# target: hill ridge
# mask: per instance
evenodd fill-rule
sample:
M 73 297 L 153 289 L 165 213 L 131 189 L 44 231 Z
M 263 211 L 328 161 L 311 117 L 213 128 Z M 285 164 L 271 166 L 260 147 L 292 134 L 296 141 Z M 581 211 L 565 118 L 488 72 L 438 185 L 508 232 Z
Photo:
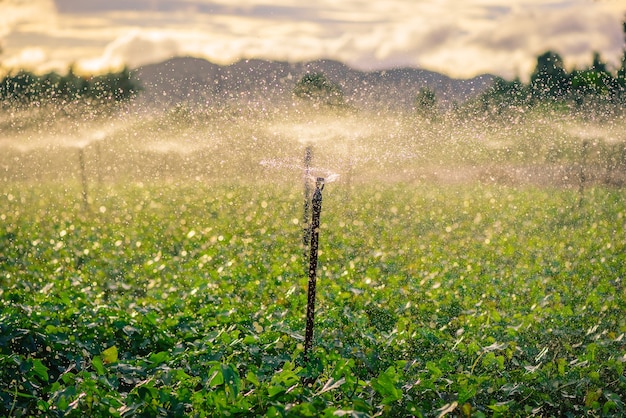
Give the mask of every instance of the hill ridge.
M 486 73 L 469 79 L 455 79 L 433 71 L 418 68 L 404 67 L 367 71 L 355 69 L 342 62 L 330 59 L 321 59 L 305 62 L 294 62 L 278 61 L 255 58 L 243 59 L 227 65 L 216 64 L 202 58 L 187 56 L 178 56 L 159 63 L 144 65 L 131 71 L 142 85 L 144 90 L 141 95 L 145 102 L 165 106 L 184 102 L 214 104 L 237 102 L 264 106 L 270 104 L 288 104 L 293 101 L 292 92 L 297 81 L 307 72 L 322 72 L 331 80 L 340 85 L 349 104 L 362 108 L 410 108 L 420 88 L 428 88 L 434 91 L 441 106 L 447 107 L 456 102 L 462 102 L 479 94 L 490 86 L 495 77 Z

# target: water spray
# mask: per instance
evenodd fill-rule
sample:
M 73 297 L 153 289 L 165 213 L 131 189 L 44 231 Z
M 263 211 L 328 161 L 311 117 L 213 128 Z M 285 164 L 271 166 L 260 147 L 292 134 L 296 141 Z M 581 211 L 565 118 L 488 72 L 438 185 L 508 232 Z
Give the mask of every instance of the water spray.
M 86 212 L 88 209 L 88 184 L 87 180 L 85 159 L 84 152 L 84 148 L 79 146 L 78 150 L 78 154 L 80 170 L 81 181 L 82 187 L 82 195 L 83 205 Z
M 96 162 L 95 160 L 95 165 L 97 172 L 97 181 L 98 185 L 102 185 L 102 180 L 101 159 L 101 147 L 99 142 L 95 142 L 95 156 Z
M 318 255 L 320 219 L 322 204 L 322 191 L 324 187 L 324 178 L 317 177 L 315 189 L 311 202 L 312 206 L 312 213 L 310 233 L 310 251 L 308 281 L 308 292 L 307 301 L 306 322 L 305 341 L 304 350 L 304 362 L 308 364 L 309 354 L 312 348 L 312 344 L 314 325 L 316 290 L 316 282 Z

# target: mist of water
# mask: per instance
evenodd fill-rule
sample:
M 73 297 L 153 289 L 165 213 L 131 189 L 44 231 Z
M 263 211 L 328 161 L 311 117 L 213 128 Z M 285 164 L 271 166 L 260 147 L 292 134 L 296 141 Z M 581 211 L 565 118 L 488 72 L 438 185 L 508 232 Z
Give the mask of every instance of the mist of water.
M 61 118 L 55 117 L 56 110 L 47 108 L 18 110 L 0 120 L 0 179 L 18 181 L 77 178 L 77 164 L 72 149 L 84 149 L 86 175 L 92 180 L 99 172 L 105 181 L 135 180 L 140 181 L 159 181 L 163 179 L 217 181 L 228 180 L 245 181 L 269 176 L 276 181 L 300 182 L 304 149 L 309 146 L 314 149 L 315 160 L 310 172 L 311 177 L 324 176 L 327 182 L 390 181 L 491 181 L 520 184 L 536 182 L 575 186 L 572 173 L 578 162 L 582 141 L 588 141 L 592 148 L 585 160 L 598 180 L 610 169 L 612 181 L 619 182 L 624 175 L 622 156 L 626 138 L 623 119 L 585 120 L 576 115 L 555 117 L 539 112 L 527 112 L 510 120 L 469 117 L 448 112 L 434 119 L 409 111 L 392 111 L 289 109 L 269 113 L 252 109 L 193 107 L 159 110 L 130 107 L 116 112 L 94 113 L 85 118 L 79 111 Z

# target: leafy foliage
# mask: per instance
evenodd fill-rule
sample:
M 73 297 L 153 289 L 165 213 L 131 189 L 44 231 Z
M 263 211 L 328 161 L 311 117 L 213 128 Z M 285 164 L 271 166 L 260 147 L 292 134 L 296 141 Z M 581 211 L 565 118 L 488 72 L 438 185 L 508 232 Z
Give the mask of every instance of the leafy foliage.
M 422 88 L 416 96 L 415 101 L 415 105 L 416 111 L 422 116 L 431 119 L 435 117 L 437 113 L 437 108 L 436 95 L 434 91 L 430 89 L 426 88 Z
M 67 74 L 63 76 L 53 72 L 40 76 L 24 70 L 5 76 L 0 82 L 0 102 L 10 106 L 49 103 L 56 103 L 60 104 L 78 101 L 90 102 L 102 104 L 129 100 L 139 92 L 140 87 L 137 81 L 133 80 L 128 69 L 124 69 L 119 72 L 90 77 L 77 76 L 71 67 Z
M 530 87 L 533 95 L 540 99 L 547 98 L 564 98 L 568 91 L 568 83 L 562 59 L 560 55 L 552 51 L 547 51 L 537 57 L 537 65 L 530 78 Z
M 337 106 L 344 104 L 344 99 L 342 90 L 340 85 L 331 81 L 324 73 L 306 73 L 295 85 L 293 93 L 296 97 L 310 101 L 316 105 Z
M 64 189 L 48 185 L 21 187 L 4 184 L 0 196 L 0 284 L 0 416 L 215 416 L 238 415 L 297 416 L 532 416 L 620 416 L 625 413 L 626 387 L 624 365 L 626 361 L 624 198 L 622 191 L 597 187 L 587 191 L 589 198 L 578 208 L 576 191 L 480 185 L 459 187 L 372 184 L 344 199 L 339 185 L 326 188 L 315 349 L 312 362 L 302 363 L 306 279 L 299 241 L 300 192 L 291 188 L 229 184 L 218 186 L 119 185 L 100 189 L 89 213 L 81 209 L 79 187 Z
M 616 107 L 622 107 L 626 101 L 626 46 L 621 65 L 614 74 L 609 71 L 598 52 L 594 52 L 591 67 L 583 69 L 575 69 L 569 73 L 565 68 L 562 57 L 556 52 L 550 50 L 538 55 L 536 66 L 530 76 L 529 84 L 525 85 L 518 80 L 510 82 L 498 78 L 492 87 L 478 98 L 477 102 L 481 111 L 499 114 L 506 108 L 513 108 L 515 112 L 521 103 L 525 105 L 550 102 L 559 102 L 569 104 L 586 111 L 608 114 Z M 626 43 L 626 20 L 623 24 Z

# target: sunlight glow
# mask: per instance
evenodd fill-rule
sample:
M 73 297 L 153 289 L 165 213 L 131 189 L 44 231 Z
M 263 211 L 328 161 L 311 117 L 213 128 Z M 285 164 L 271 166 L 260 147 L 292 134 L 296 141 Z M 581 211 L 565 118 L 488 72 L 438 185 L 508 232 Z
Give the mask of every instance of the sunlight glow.
M 259 0 L 189 0 L 182 2 L 167 0 L 155 3 L 130 0 L 122 6 L 106 2 L 76 3 L 65 1 L 35 0 L 29 2 L 5 0 L 0 7 L 0 35 L 4 52 L 2 59 L 3 67 L 50 67 L 52 62 L 66 68 L 72 62 L 85 71 L 105 71 L 127 65 L 131 67 L 157 62 L 179 54 L 203 57 L 217 63 L 226 64 L 246 57 L 297 61 L 321 58 L 337 59 L 358 69 L 370 70 L 402 66 L 418 67 L 440 71 L 452 76 L 464 78 L 487 72 L 511 78 L 520 75 L 525 78 L 537 55 L 548 49 L 556 49 L 570 67 L 589 64 L 593 51 L 599 51 L 607 62 L 617 65 L 622 53 L 621 21 L 626 11 L 626 3 L 618 1 L 601 1 L 569 0 L 550 5 L 542 0 L 505 2 L 496 0 L 418 2 L 403 0 L 380 2 L 353 0 L 340 2 L 324 1 L 309 6 L 293 0 L 274 1 L 271 5 Z M 33 55 L 34 48 L 40 48 L 44 54 Z

